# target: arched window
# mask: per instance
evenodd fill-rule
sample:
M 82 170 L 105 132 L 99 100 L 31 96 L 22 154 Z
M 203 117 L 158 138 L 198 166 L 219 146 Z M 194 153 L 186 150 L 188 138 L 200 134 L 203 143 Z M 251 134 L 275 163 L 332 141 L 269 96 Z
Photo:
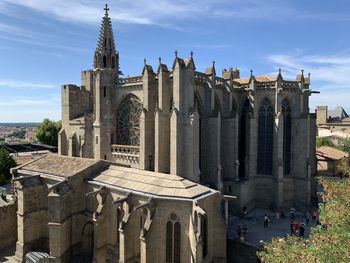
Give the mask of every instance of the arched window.
M 272 175 L 273 153 L 273 135 L 274 117 L 274 113 L 272 104 L 269 99 L 265 98 L 262 103 L 259 109 L 258 126 L 258 154 L 257 173 L 259 174 Z
M 94 230 L 93 223 L 91 222 L 89 222 L 84 225 L 82 234 L 83 234 L 84 239 L 83 240 L 83 246 L 82 253 L 83 251 L 83 256 L 86 261 L 83 262 L 88 262 L 92 260 L 93 256 L 94 240 Z
M 121 103 L 118 108 L 117 113 L 117 144 L 124 145 L 139 145 L 140 127 L 140 117 L 142 109 L 142 104 L 138 98 L 134 95 L 129 94 Z
M 176 214 L 172 213 L 169 218 L 166 225 L 166 262 L 169 263 L 180 263 L 181 253 L 181 225 L 179 221 L 179 219 L 176 215 Z
M 283 124 L 283 160 L 284 174 L 290 174 L 291 168 L 291 127 L 292 129 L 291 109 L 290 105 L 287 99 L 284 99 L 282 103 Z
M 107 61 L 106 56 L 103 56 L 103 67 L 106 68 L 107 66 Z
M 239 178 L 242 179 L 245 177 L 247 161 L 249 155 L 250 126 L 250 119 L 251 107 L 249 99 L 246 99 L 241 110 L 240 118 L 239 123 L 239 143 L 238 141 L 239 147 L 239 151 L 238 155 L 239 163 Z
M 115 57 L 113 55 L 112 60 L 112 68 L 115 68 Z

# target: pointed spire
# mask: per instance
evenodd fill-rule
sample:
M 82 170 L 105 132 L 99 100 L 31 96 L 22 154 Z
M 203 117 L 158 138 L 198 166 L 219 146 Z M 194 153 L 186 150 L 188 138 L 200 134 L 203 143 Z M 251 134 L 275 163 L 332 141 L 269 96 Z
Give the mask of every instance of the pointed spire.
M 107 3 L 105 7 L 105 14 L 102 20 L 97 47 L 95 52 L 94 63 L 94 68 L 107 68 L 118 69 L 119 65 L 119 57 L 117 53 L 116 54 L 116 49 L 113 32 L 111 20 L 108 13 L 109 9 Z

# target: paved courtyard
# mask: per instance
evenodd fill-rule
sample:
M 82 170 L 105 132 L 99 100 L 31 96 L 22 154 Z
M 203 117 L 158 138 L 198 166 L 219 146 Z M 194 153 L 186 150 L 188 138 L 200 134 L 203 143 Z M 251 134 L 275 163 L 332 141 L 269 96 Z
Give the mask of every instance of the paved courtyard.
M 240 218 L 232 216 L 229 217 L 229 221 L 228 238 L 238 240 L 237 229 L 238 225 L 246 225 L 248 229 L 246 242 L 259 246 L 261 240 L 270 242 L 273 237 L 287 237 L 288 234 L 290 234 L 290 225 L 291 221 L 289 212 L 285 213 L 285 218 L 276 219 L 276 214 L 269 210 L 261 209 L 255 209 L 250 212 L 244 217 Z M 296 211 L 295 214 L 295 220 L 306 225 L 303 213 Z M 316 221 L 310 220 L 309 226 L 306 227 L 305 232 L 305 238 L 309 235 L 311 227 L 316 226 Z M 264 217 L 266 213 L 270 220 L 268 228 L 264 228 Z

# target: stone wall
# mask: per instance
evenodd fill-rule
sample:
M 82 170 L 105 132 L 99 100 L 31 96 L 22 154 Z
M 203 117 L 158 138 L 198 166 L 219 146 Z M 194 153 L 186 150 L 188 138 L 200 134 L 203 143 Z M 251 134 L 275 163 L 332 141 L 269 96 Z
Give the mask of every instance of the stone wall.
M 0 206 L 0 249 L 15 245 L 17 240 L 17 217 L 16 213 L 17 209 L 17 206 L 15 202 L 13 202 Z

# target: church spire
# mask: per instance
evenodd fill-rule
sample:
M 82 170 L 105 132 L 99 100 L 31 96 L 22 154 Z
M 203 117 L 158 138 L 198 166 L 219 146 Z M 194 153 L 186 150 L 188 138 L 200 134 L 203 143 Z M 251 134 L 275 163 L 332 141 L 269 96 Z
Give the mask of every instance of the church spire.
M 103 68 L 114 69 L 119 70 L 119 58 L 115 45 L 111 20 L 108 13 L 109 9 L 107 3 L 105 7 L 105 14 L 102 20 L 99 37 L 97 47 L 95 52 L 94 61 L 94 68 Z

